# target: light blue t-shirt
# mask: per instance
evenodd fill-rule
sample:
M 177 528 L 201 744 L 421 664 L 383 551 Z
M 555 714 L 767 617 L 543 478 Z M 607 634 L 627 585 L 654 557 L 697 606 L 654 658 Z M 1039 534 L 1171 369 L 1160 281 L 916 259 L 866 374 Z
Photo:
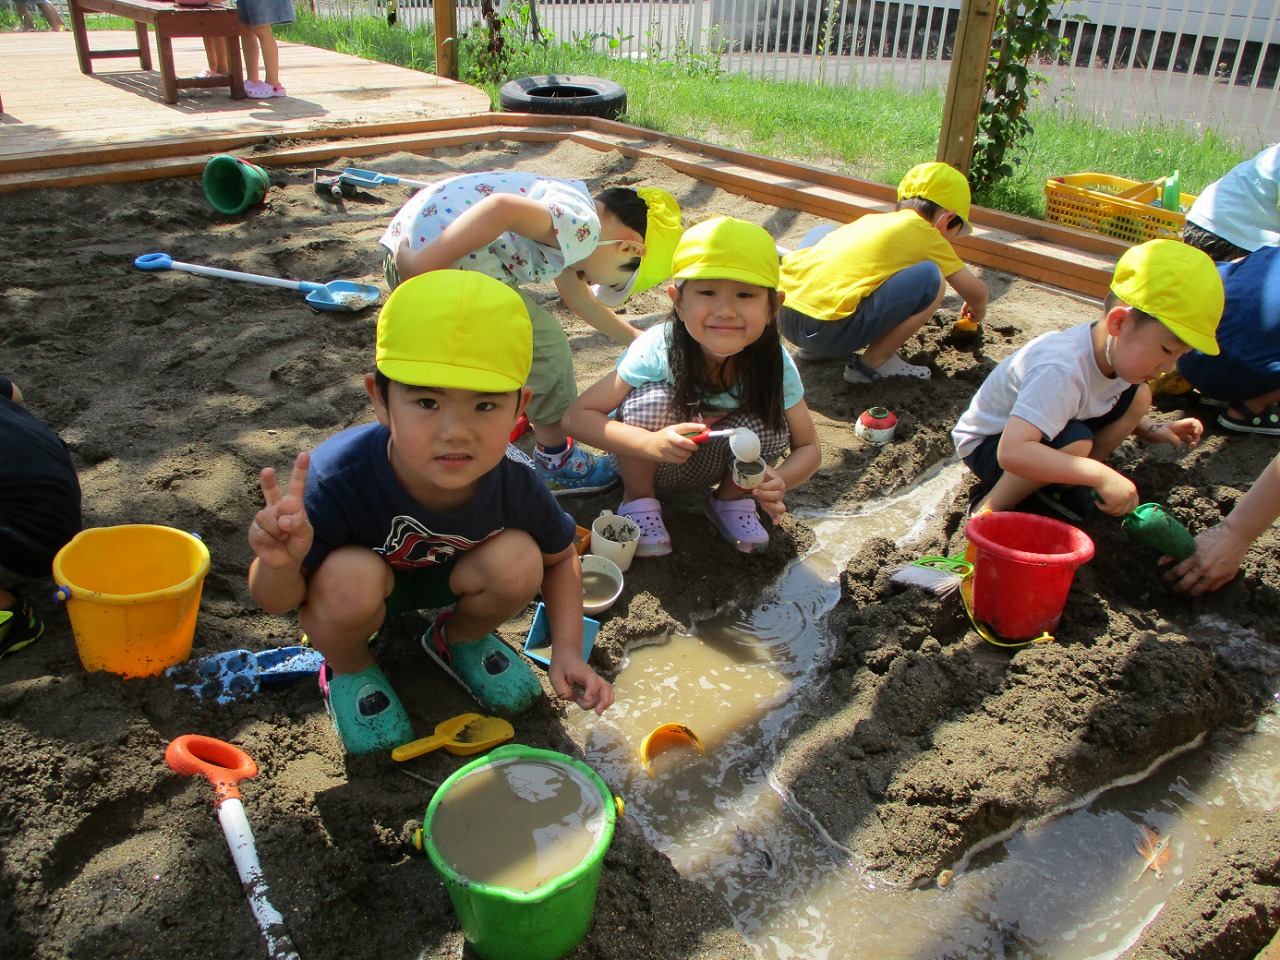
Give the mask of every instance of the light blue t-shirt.
M 1212 233 L 1249 252 L 1268 246 L 1280 245 L 1280 144 L 1275 144 L 1235 167 L 1224 176 L 1210 185 L 1200 194 L 1187 213 L 1187 221 Z
M 629 345 L 617 364 L 618 375 L 634 389 L 653 382 L 673 383 L 673 379 L 668 360 L 668 336 L 671 325 L 669 321 L 654 326 L 645 331 Z M 802 380 L 791 356 L 779 345 L 783 360 L 783 409 L 788 410 L 803 399 L 804 393 Z M 737 409 L 741 404 L 739 399 L 732 391 L 705 398 L 707 405 L 716 410 L 729 411 Z

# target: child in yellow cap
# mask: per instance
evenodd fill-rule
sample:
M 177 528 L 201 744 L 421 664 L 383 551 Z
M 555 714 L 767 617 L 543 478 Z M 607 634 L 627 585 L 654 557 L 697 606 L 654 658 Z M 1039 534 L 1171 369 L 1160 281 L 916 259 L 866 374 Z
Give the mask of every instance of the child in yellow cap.
M 570 344 L 558 320 L 521 286 L 554 281 L 564 304 L 581 319 L 619 343 L 628 344 L 640 333 L 612 310 L 631 296 L 668 279 L 672 253 L 681 231 L 681 213 L 674 197 L 659 188 L 609 188 L 593 199 L 585 183 L 517 171 L 497 171 L 453 176 L 421 190 L 396 215 L 379 242 L 388 251 L 384 264 L 389 286 L 425 271 L 451 267 L 485 274 L 511 285 L 523 298 L 533 324 L 534 352 L 529 385 L 534 393 L 527 414 L 536 439 L 535 460 L 548 487 L 558 496 L 588 494 L 607 489 L 618 481 L 610 462 L 574 445 L 560 421 L 577 394 Z M 475 336 L 489 336 L 483 323 L 479 323 Z
M 672 319 L 647 330 L 629 346 L 615 370 L 584 392 L 566 414 L 566 423 L 578 435 L 614 455 L 624 486 L 624 500 L 617 512 L 636 521 L 642 530 L 637 556 L 664 556 L 672 551 L 658 496 L 678 490 L 704 490 L 712 486 L 703 510 L 722 536 L 744 553 L 766 549 L 770 537 L 758 518 L 757 505 L 776 525 L 785 511 L 784 494 L 811 476 L 820 464 L 820 446 L 795 365 L 781 344 L 774 316 L 783 298 L 778 292 L 778 257 L 774 241 L 764 229 L 743 221 L 721 216 L 686 230 L 673 256 Z M 728 437 L 704 438 L 710 424 L 718 431 L 746 427 L 759 438 L 760 456 L 768 466 L 761 482 L 748 491 L 735 483 Z
M 1173 369 L 1179 357 L 1194 349 L 1210 354 L 1219 352 L 1214 336 L 1224 304 L 1223 284 L 1209 256 L 1178 241 L 1161 239 L 1130 248 L 1118 261 L 1101 319 L 1037 337 L 997 365 L 983 383 L 951 434 L 959 455 L 980 481 L 973 495 L 974 509 L 1012 510 L 1031 497 L 1075 521 L 1092 510 L 1091 489 L 1100 496 L 1100 509 L 1114 517 L 1129 513 L 1139 504 L 1134 483 L 1103 462 L 1129 434 L 1150 443 L 1167 443 L 1176 448 L 1197 446 L 1204 428 L 1195 418 L 1155 423 L 1147 414 L 1153 398 L 1148 382 Z
M 852 384 L 874 383 L 884 377 L 901 376 L 930 379 L 930 368 L 905 362 L 896 351 L 931 318 L 941 303 L 948 284 L 965 300 L 961 317 L 975 324 L 983 321 L 989 299 L 989 287 L 958 258 L 951 243 L 970 231 L 970 188 L 963 174 L 943 162 L 929 162 L 911 168 L 898 186 L 896 212 L 867 215 L 839 228 L 828 225 L 811 230 L 798 249 L 782 258 L 781 288 L 787 299 L 777 318 L 782 335 L 797 347 L 800 360 L 847 359 L 843 379 Z
M 523 609 L 540 590 L 550 619 L 552 641 L 551 684 L 556 693 L 600 713 L 613 702 L 612 687 L 582 660 L 582 589 L 573 522 L 527 463 L 506 457 L 509 432 L 529 400 L 527 379 L 532 349 L 530 321 L 519 296 L 500 282 L 476 273 L 438 270 L 402 283 L 389 298 L 377 321 L 376 370 L 364 382 L 378 420 L 342 431 L 298 458 L 283 496 L 269 467 L 260 476 L 265 503 L 248 530 L 255 556 L 249 571 L 250 592 L 266 611 L 280 614 L 299 607 L 303 629 L 327 662 L 326 702 L 343 743 L 353 754 L 392 748 L 414 738 L 408 717 L 369 649 L 369 640 L 391 616 L 412 610 L 446 607 L 422 639 L 427 652 L 476 698 L 486 712 L 512 715 L 531 707 L 542 689 L 530 666 L 490 632 Z M 474 335 L 482 323 L 488 335 Z

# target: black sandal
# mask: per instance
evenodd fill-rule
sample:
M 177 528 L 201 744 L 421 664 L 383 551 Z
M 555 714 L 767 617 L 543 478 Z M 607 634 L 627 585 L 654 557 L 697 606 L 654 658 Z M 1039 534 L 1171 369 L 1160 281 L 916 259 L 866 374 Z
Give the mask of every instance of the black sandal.
M 1218 416 L 1218 423 L 1225 428 L 1236 432 L 1275 436 L 1280 436 L 1280 404 L 1272 404 L 1259 413 L 1254 414 L 1246 408 L 1232 406 Z M 1235 411 L 1243 408 L 1246 412 L 1246 416 L 1237 416 Z

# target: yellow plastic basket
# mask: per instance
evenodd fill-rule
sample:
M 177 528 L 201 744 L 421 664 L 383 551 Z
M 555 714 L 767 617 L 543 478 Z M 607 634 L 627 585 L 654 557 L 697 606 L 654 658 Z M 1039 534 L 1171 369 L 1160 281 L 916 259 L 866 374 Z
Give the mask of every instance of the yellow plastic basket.
M 1162 200 L 1167 180 L 1172 187 L 1172 178 L 1162 178 L 1146 183 L 1100 173 L 1079 173 L 1046 180 L 1046 220 L 1116 238 L 1135 244 L 1158 238 L 1180 239 L 1185 222 L 1185 212 L 1197 198 L 1194 194 L 1179 193 L 1179 210 L 1153 205 L 1152 201 Z

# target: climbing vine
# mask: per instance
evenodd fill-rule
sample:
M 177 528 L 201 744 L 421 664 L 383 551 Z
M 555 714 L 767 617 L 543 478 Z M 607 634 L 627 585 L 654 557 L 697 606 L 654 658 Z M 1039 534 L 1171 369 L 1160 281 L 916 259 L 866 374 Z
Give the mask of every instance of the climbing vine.
M 1018 159 L 1010 153 L 1033 129 L 1026 115 L 1031 101 L 1038 92 L 1037 85 L 1049 79 L 1035 68 L 1039 62 L 1051 62 L 1067 53 L 1070 42 L 1053 28 L 1052 22 L 1066 17 L 1064 9 L 1072 0 L 1003 0 L 997 14 L 991 54 L 986 71 L 984 99 L 980 111 L 974 154 L 970 169 L 970 180 L 976 186 L 992 183 L 1012 175 Z M 1084 20 L 1082 15 L 1071 15 L 1069 19 Z

